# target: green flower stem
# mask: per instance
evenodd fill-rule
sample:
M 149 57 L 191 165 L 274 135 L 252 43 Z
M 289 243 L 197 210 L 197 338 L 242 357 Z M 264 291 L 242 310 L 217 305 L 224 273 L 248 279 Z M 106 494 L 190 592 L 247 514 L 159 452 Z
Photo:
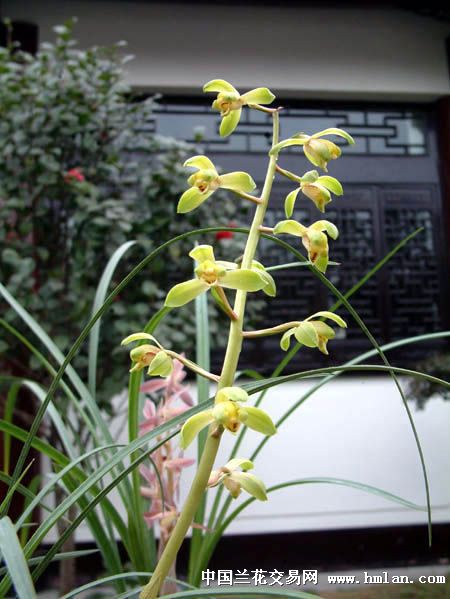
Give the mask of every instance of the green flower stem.
M 232 386 L 233 384 L 242 345 L 242 334 L 247 292 L 243 291 L 237 291 L 235 300 L 234 311 L 237 316 L 236 320 L 231 322 L 229 338 L 220 381 L 220 387 Z M 242 260 L 241 268 L 246 269 L 250 269 L 255 256 L 257 247 L 260 237 L 260 228 L 263 224 L 275 175 L 277 155 L 271 155 L 261 197 L 262 202 L 257 207 L 250 230 Z M 278 143 L 279 133 L 279 113 L 277 111 L 272 113 L 273 117 L 273 133 L 272 148 Z
M 280 167 L 278 164 L 276 167 L 276 171 L 287 178 L 297 183 L 298 184 L 302 182 L 301 177 L 300 177 L 289 171 Z
M 234 190 L 233 190 L 236 194 L 244 199 L 246 199 L 258 205 L 262 203 L 264 201 L 260 198 L 252 195 L 242 191 Z
M 172 358 L 176 359 L 184 364 L 188 368 L 197 374 L 214 382 L 219 383 L 220 377 L 202 368 L 194 362 L 175 352 L 171 350 L 164 349 L 165 353 Z
M 140 599 L 156 599 L 160 589 L 175 559 L 202 499 L 211 473 L 220 443 L 222 430 L 217 431 L 217 425 L 211 425 L 200 462 L 190 490 L 177 523 L 149 582 L 143 589 L 140 595 Z M 230 330 L 227 348 L 218 388 L 232 386 L 234 381 L 242 344 L 242 334 L 247 292 L 237 290 L 234 307 L 234 312 L 238 318 L 230 322 Z M 261 198 L 261 203 L 257 206 L 247 240 L 241 267 L 250 269 L 255 255 L 260 236 L 260 228 L 265 216 L 275 174 L 277 155 L 272 155 L 270 159 Z M 273 111 L 273 136 L 272 147 L 278 143 L 279 135 L 279 116 L 278 111 Z
M 254 338 L 273 335 L 281 333 L 289 329 L 294 327 L 298 327 L 301 323 L 301 321 L 293 321 L 285 323 L 270 328 L 251 331 L 243 331 L 241 335 L 245 338 Z

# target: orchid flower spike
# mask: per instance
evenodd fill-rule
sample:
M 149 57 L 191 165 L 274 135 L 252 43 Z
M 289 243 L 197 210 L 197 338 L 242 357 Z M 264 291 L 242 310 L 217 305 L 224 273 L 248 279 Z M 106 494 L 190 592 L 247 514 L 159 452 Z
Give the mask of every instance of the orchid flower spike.
M 325 207 L 331 200 L 331 192 L 338 196 L 343 195 L 343 189 L 341 184 L 336 178 L 329 176 L 320 176 L 316 170 L 306 172 L 303 176 L 298 178 L 299 183 L 299 187 L 288 194 L 285 200 L 285 209 L 286 217 L 289 218 L 292 216 L 295 206 L 295 202 L 300 191 L 311 200 L 322 213 L 325 211 Z
M 219 188 L 245 193 L 253 191 L 257 186 L 251 176 L 247 172 L 237 171 L 221 175 L 220 176 L 211 160 L 203 155 L 198 155 L 192 157 L 185 161 L 184 166 L 196 168 L 198 170 L 188 178 L 188 183 L 191 187 L 183 193 L 179 201 L 177 208 L 177 213 L 186 213 L 192 211 L 205 201 Z
M 198 245 L 188 255 L 198 262 L 195 272 L 196 278 L 176 285 L 169 291 L 164 304 L 169 307 L 179 307 L 191 301 L 200 294 L 207 292 L 210 288 L 217 287 L 253 292 L 269 288 L 270 283 L 269 274 L 257 267 L 250 269 L 239 269 L 235 263 L 216 260 L 212 246 L 208 245 Z
M 329 340 L 335 338 L 335 331 L 331 327 L 321 320 L 313 320 L 320 317 L 330 319 L 343 328 L 347 327 L 346 323 L 340 316 L 328 311 L 319 311 L 285 332 L 280 341 L 281 348 L 286 352 L 289 348 L 292 334 L 298 342 L 305 346 L 313 348 L 317 347 L 323 354 L 328 355 L 327 344 Z
M 224 466 L 217 470 L 212 470 L 208 484 L 208 487 L 212 488 L 222 483 L 229 492 L 233 498 L 237 498 L 243 489 L 258 500 L 265 501 L 267 500 L 266 488 L 263 482 L 256 476 L 247 472 L 253 469 L 253 464 L 250 460 L 242 458 L 236 458 L 231 460 Z
M 338 235 L 338 230 L 336 226 L 327 220 L 320 220 L 307 227 L 294 220 L 286 220 L 278 223 L 275 227 L 273 231 L 275 235 L 283 233 L 290 234 L 301 238 L 303 245 L 307 250 L 309 259 L 317 268 L 320 272 L 325 273 L 329 262 L 329 255 L 328 238 L 324 231 L 333 239 L 337 239 Z
M 294 135 L 290 138 L 282 141 L 277 144 L 271 149 L 270 154 L 278 154 L 280 150 L 286 147 L 297 145 L 303 146 L 303 150 L 306 157 L 313 165 L 321 168 L 327 173 L 327 165 L 330 160 L 337 159 L 341 154 L 341 149 L 333 142 L 321 138 L 327 135 L 335 135 L 344 138 L 352 146 L 355 142 L 351 135 L 341 129 L 335 128 L 329 128 L 312 135 L 301 133 Z
M 247 392 L 238 387 L 224 387 L 217 392 L 215 404 L 213 408 L 194 415 L 186 421 L 181 430 L 181 440 L 180 444 L 183 449 L 187 448 L 201 430 L 212 423 L 223 427 L 233 433 L 237 432 L 242 424 L 265 435 L 269 436 L 276 433 L 276 428 L 273 422 L 267 413 L 258 408 L 251 406 L 242 407 L 240 404 L 247 401 L 248 397 Z
M 241 95 L 229 82 L 220 79 L 216 79 L 210 81 L 204 85 L 203 92 L 218 92 L 218 96 L 212 105 L 213 109 L 220 111 L 222 118 L 219 132 L 221 136 L 226 137 L 230 135 L 235 129 L 240 121 L 242 111 L 242 107 L 246 105 L 250 107 L 268 104 L 272 103 L 275 97 L 269 89 L 264 87 L 256 88 Z
M 145 344 L 139 345 L 131 350 L 130 355 L 131 360 L 134 365 L 129 372 L 135 372 L 148 367 L 147 373 L 152 376 L 168 377 L 171 373 L 173 368 L 173 360 L 164 350 L 157 340 L 150 334 L 143 332 L 138 332 L 130 335 L 121 341 L 121 345 L 126 345 L 135 341 L 150 340 L 154 344 Z

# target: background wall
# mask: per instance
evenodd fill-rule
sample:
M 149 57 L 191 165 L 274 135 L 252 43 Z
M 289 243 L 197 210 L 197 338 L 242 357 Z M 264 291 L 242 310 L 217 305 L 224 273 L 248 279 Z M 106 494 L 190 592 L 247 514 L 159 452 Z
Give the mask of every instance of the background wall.
M 60 0 L 4 0 L 2 13 L 14 19 L 25 19 L 38 23 L 42 40 L 52 39 L 51 27 L 74 15 L 80 18 L 76 33 L 82 46 L 128 40 L 130 52 L 137 56 L 128 69 L 129 82 L 136 87 L 162 92 L 177 91 L 199 93 L 204 82 L 217 77 L 225 78 L 244 88 L 267 84 L 280 96 L 292 94 L 300 97 L 374 99 L 390 101 L 403 99 L 429 101 L 449 92 L 449 80 L 444 41 L 450 33 L 450 25 L 403 10 L 366 8 L 306 8 L 227 4 L 199 3 Z
M 412 432 L 400 397 L 392 381 L 384 377 L 363 377 L 341 378 L 324 387 L 309 398 L 269 441 L 255 460 L 255 473 L 264 479 L 267 486 L 305 478 L 332 477 L 351 480 L 378 487 L 422 506 L 426 503 L 422 471 Z M 291 531 L 325 530 L 418 524 L 427 525 L 426 510 L 414 510 L 362 491 L 342 486 L 323 484 L 306 484 L 274 492 L 267 502 L 255 502 L 234 521 L 226 533 L 244 534 Z M 431 494 L 433 523 L 450 522 L 450 489 L 448 484 L 450 468 L 450 403 L 436 398 L 427 403 L 425 410 L 417 410 L 411 405 L 427 464 Z M 268 392 L 262 406 L 277 421 L 315 382 L 289 383 Z M 249 457 L 263 437 L 249 430 L 237 457 Z M 226 434 L 216 463 L 219 467 L 226 462 L 234 440 L 231 434 Z M 183 472 L 182 497 L 186 495 L 194 470 L 190 467 Z M 84 525 L 77 530 L 77 540 L 90 540 L 89 529 Z M 126 432 L 119 433 L 117 426 L 111 429 L 125 444 Z M 243 492 L 241 498 L 232 503 L 233 509 L 248 496 Z M 186 455 L 194 457 L 196 449 L 192 447 Z M 55 531 L 48 536 L 49 542 L 58 535 Z M 117 398 L 119 410 L 124 407 Z

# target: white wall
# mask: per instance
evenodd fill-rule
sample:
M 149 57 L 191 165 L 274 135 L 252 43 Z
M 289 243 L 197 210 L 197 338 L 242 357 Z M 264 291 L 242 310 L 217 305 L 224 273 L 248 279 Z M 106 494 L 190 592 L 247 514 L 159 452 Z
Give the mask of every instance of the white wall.
M 283 425 L 255 460 L 255 471 L 269 487 L 286 481 L 315 477 L 332 477 L 352 480 L 378 487 L 420 505 L 425 506 L 423 477 L 415 443 L 402 402 L 391 380 L 385 377 L 362 377 L 358 379 L 341 378 L 317 392 Z M 241 514 L 227 532 L 238 534 L 404 525 L 426 523 L 426 511 L 416 511 L 364 492 L 342 486 L 319 484 L 310 484 L 274 492 L 266 503 L 255 502 Z M 424 411 L 418 411 L 411 405 L 427 463 L 433 509 L 432 516 L 435 523 L 450 521 L 450 403 L 436 398 L 428 402 Z M 314 382 L 290 383 L 268 393 L 262 405 L 276 420 L 306 392 Z M 248 457 L 262 438 L 258 433 L 249 431 L 238 457 Z M 224 434 L 223 448 L 216 462 L 218 467 L 225 463 L 234 439 L 231 434 Z M 182 488 L 184 497 L 195 469 L 191 468 L 184 471 Z M 77 538 L 84 541 L 90 538 L 88 529 L 83 526 L 78 531 Z M 238 506 L 240 499 L 232 504 Z
M 128 69 L 129 82 L 137 87 L 164 92 L 177 91 L 198 93 L 203 83 L 215 77 L 225 78 L 244 88 L 267 84 L 281 95 L 295 95 L 299 97 L 395 100 L 405 99 L 428 101 L 450 92 L 444 41 L 450 34 L 450 25 L 403 10 L 366 8 L 319 8 L 260 6 L 217 5 L 111 1 L 53 0 L 3 0 L 3 15 L 36 21 L 41 29 L 41 40 L 52 39 L 51 27 L 74 15 L 79 16 L 77 35 L 82 45 L 107 44 L 124 39 L 129 42 L 129 51 L 137 56 Z

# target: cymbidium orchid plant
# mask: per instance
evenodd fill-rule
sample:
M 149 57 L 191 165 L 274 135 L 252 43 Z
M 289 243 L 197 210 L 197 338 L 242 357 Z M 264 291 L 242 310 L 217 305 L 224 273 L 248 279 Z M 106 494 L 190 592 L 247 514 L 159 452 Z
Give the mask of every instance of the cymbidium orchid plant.
M 257 407 L 248 405 L 249 395 L 235 381 L 243 340 L 282 333 L 280 345 L 286 352 L 292 336 L 302 345 L 328 353 L 327 344 L 335 335 L 335 330 L 323 321 L 327 319 L 342 327 L 346 326 L 344 320 L 333 312 L 321 311 L 294 322 L 283 323 L 270 329 L 244 331 L 244 318 L 248 293 L 264 292 L 271 297 L 276 294 L 275 281 L 262 264 L 255 260 L 261 234 L 285 234 L 300 238 L 308 253 L 309 264 L 323 273 L 329 264 L 329 237 L 334 240 L 338 235 L 337 227 L 327 220 L 319 220 L 310 224 L 303 224 L 291 218 L 299 191 L 312 200 L 320 212 L 324 212 L 332 193 L 340 195 L 344 192 L 338 180 L 328 175 L 320 176 L 316 169 L 299 176 L 277 165 L 283 148 L 300 145 L 309 161 L 326 172 L 328 163 L 341 155 L 341 149 L 327 136 L 338 136 L 354 144 L 350 135 L 340 129 L 330 128 L 312 135 L 296 134 L 284 140 L 279 141 L 279 121 L 281 108 L 268 107 L 276 98 L 268 88 L 257 88 L 241 95 L 229 82 L 218 79 L 205 84 L 204 91 L 219 93 L 212 107 L 221 113 L 220 135 L 229 136 L 238 126 L 243 108 L 256 109 L 271 115 L 273 123 L 272 145 L 268 155 L 268 166 L 265 181 L 260 195 L 256 195 L 256 186 L 250 174 L 240 171 L 220 175 L 209 158 L 200 154 L 185 161 L 185 167 L 197 169 L 188 178 L 189 188 L 182 194 L 176 211 L 181 214 L 194 210 L 221 187 L 256 205 L 243 254 L 237 261 L 235 255 L 218 260 L 211 245 L 196 245 L 189 254 L 196 264 L 193 279 L 176 284 L 167 294 L 165 307 L 173 309 L 184 305 L 210 290 L 214 299 L 230 320 L 227 348 L 220 376 L 207 371 L 183 356 L 165 348 L 151 335 L 137 332 L 126 338 L 122 343 L 138 342 L 131 351 L 132 371 L 148 368 L 149 376 L 172 377 L 174 358 L 197 374 L 218 383 L 213 407 L 199 412 L 188 419 L 181 429 L 181 448 L 187 448 L 202 430 L 208 429 L 197 471 L 184 505 L 179 514 L 172 510 L 170 518 L 171 532 L 152 577 L 141 593 L 141 599 L 156 599 L 161 591 L 206 490 L 223 485 L 234 499 L 244 490 L 258 500 L 267 500 L 264 482 L 248 472 L 254 464 L 246 458 L 234 458 L 226 464 L 214 469 L 217 454 L 223 434 L 235 434 L 243 426 L 267 436 L 275 434 L 276 428 L 269 414 Z M 264 222 L 270 199 L 273 182 L 277 173 L 297 183 L 298 188 L 287 196 L 285 206 L 287 220 L 279 222 L 274 228 L 266 227 Z M 160 504 L 155 498 L 156 504 L 150 511 L 163 521 Z M 235 294 L 233 303 L 229 296 L 230 291 Z

